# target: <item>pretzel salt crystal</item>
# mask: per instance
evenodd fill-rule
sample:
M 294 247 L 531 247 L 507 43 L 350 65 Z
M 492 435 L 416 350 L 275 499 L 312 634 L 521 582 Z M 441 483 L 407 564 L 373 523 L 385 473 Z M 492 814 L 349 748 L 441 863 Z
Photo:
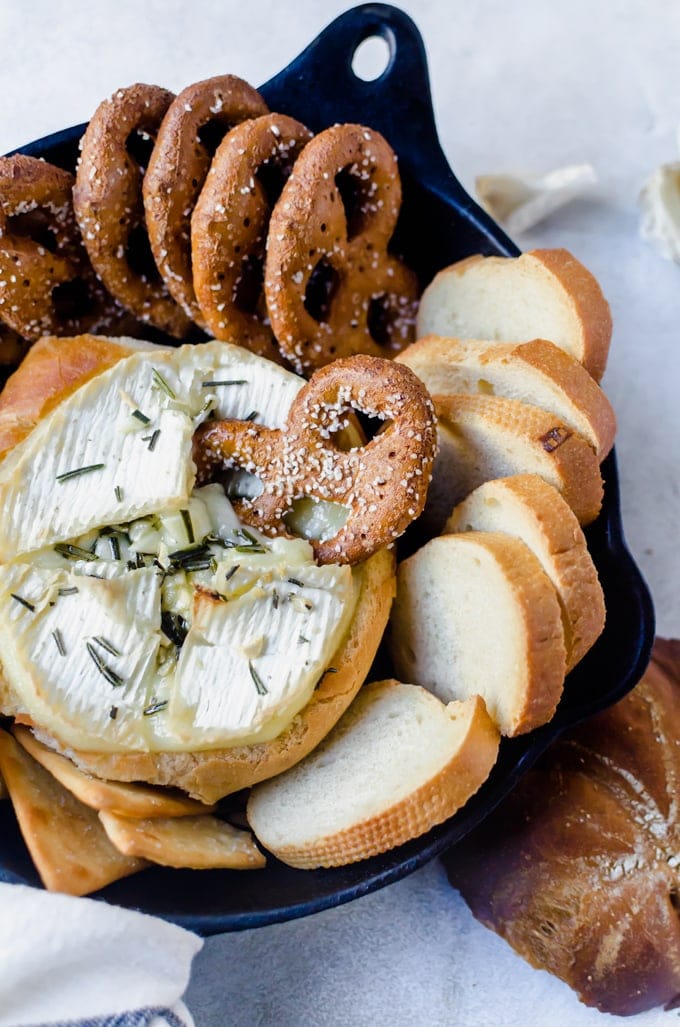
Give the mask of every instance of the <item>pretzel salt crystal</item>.
M 377 356 L 392 356 L 413 340 L 417 289 L 416 276 L 387 252 L 400 209 L 401 187 L 395 155 L 381 134 L 357 124 L 337 125 L 318 134 L 303 150 L 275 208 L 271 218 L 265 277 L 266 300 L 272 327 L 283 354 L 300 373 L 308 372 L 338 357 L 362 352 Z
M 285 429 L 281 430 L 241 421 L 204 422 L 194 437 L 194 455 L 199 483 L 206 483 L 219 469 L 237 467 L 259 476 L 265 489 L 257 499 L 235 501 L 236 512 L 243 521 L 269 534 L 287 533 L 285 519 L 296 499 L 308 498 L 345 505 L 350 512 L 344 525 L 332 538 L 312 541 L 319 563 L 358 563 L 396 540 L 422 511 L 431 475 L 436 445 L 435 413 L 431 400 L 420 380 L 406 366 L 371 356 L 360 355 L 338 360 L 316 372 L 292 403 Z M 344 452 L 334 442 L 352 409 L 385 421 L 380 431 L 364 445 Z
M 171 298 L 157 270 L 148 247 L 142 198 L 142 179 L 146 156 L 135 156 L 135 149 L 151 142 L 174 95 L 156 86 L 137 84 L 118 91 L 98 107 L 86 131 L 81 144 L 82 154 L 77 173 L 74 200 L 75 213 L 92 264 L 111 294 L 139 319 L 180 338 L 186 334 L 191 323 L 184 311 Z
M 268 224 L 272 209 L 271 192 L 281 188 L 302 148 L 313 136 L 302 123 L 283 115 L 269 114 L 244 123 L 231 130 L 219 146 L 193 214 L 191 223 L 194 288 L 208 329 L 218 339 L 236 342 L 258 354 L 280 362 L 281 357 L 263 313 L 262 279 Z
M 192 319 L 203 327 L 204 323 L 192 283 L 191 236 L 191 215 L 208 173 L 214 149 L 205 135 L 222 137 L 231 129 L 242 122 L 266 114 L 269 109 L 260 94 L 246 82 L 235 76 L 224 74 L 191 85 L 182 91 L 169 106 L 158 132 L 143 184 L 143 194 L 149 240 L 156 263 L 170 293 Z
M 106 324 L 106 317 L 114 305 L 96 279 L 81 242 L 72 207 L 73 176 L 69 172 L 33 157 L 15 155 L 0 158 L 0 319 L 6 327 L 2 334 L 2 351 L 13 361 L 22 348 L 11 334 L 12 330 L 25 340 L 33 341 L 47 334 L 77 334 Z

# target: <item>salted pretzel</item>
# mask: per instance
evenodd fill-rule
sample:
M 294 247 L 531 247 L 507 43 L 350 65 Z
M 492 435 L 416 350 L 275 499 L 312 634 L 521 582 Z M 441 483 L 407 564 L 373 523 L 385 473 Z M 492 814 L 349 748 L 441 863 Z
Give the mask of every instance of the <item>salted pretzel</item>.
M 392 356 L 413 340 L 417 286 L 415 275 L 400 261 L 388 254 L 387 248 L 395 227 L 401 203 L 401 187 L 395 155 L 381 134 L 358 125 L 347 124 L 331 127 L 314 138 L 303 150 L 271 216 L 265 276 L 266 301 L 274 333 L 285 357 L 302 373 L 318 368 L 335 358 L 361 352 L 379 356 Z
M 281 358 L 263 309 L 263 273 L 268 224 L 272 207 L 302 148 L 312 137 L 312 133 L 301 123 L 280 114 L 268 114 L 237 126 L 228 133 L 217 150 L 191 220 L 192 253 L 195 292 L 208 328 L 217 339 L 236 342 L 261 355 L 280 362 Z
M 178 338 L 185 336 L 192 322 L 168 293 L 151 255 L 144 220 L 142 196 L 142 180 L 147 159 L 146 153 L 173 98 L 173 94 L 156 86 L 137 84 L 118 91 L 98 107 L 81 142 L 82 151 L 74 192 L 75 214 L 92 264 L 111 294 L 140 320 L 161 329 Z
M 14 155 L 0 158 L 0 318 L 6 327 L 3 337 L 3 348 L 12 354 L 12 363 L 17 352 L 16 339 L 10 346 L 8 330 L 12 330 L 25 340 L 33 341 L 46 334 L 76 334 L 106 326 L 114 305 L 96 278 L 82 244 L 74 216 L 72 202 L 73 176 L 67 171 L 30 156 Z
M 264 491 L 255 499 L 234 501 L 239 518 L 268 534 L 286 534 L 286 519 L 296 500 L 306 497 L 344 505 L 349 510 L 346 522 L 332 538 L 312 541 L 319 563 L 357 563 L 396 540 L 422 511 L 431 475 L 436 446 L 435 412 L 428 392 L 413 372 L 404 365 L 376 357 L 360 355 L 338 360 L 316 372 L 292 403 L 285 429 L 272 429 L 246 421 L 205 421 L 194 437 L 194 455 L 199 483 L 206 483 L 222 469 L 238 467 L 260 477 Z M 364 445 L 344 452 L 335 440 L 353 410 L 385 422 L 379 432 Z
M 236 76 L 225 75 L 208 79 L 189 86 L 178 95 L 168 109 L 162 121 L 144 180 L 143 191 L 147 227 L 152 253 L 169 292 L 196 323 L 205 326 L 192 283 L 191 242 L 191 215 L 206 177 L 216 145 L 231 128 L 247 119 L 255 118 L 268 112 L 268 107 L 258 92 L 246 82 Z

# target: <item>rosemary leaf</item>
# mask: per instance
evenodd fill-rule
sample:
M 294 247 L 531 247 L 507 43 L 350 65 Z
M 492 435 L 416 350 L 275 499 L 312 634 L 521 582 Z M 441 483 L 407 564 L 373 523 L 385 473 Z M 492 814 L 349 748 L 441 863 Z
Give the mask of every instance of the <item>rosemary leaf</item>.
M 76 477 L 98 470 L 103 469 L 106 465 L 103 463 L 98 463 L 70 470 L 56 476 L 56 481 L 61 483 Z
M 164 392 L 171 400 L 176 400 L 176 395 L 160 372 L 156 368 L 152 368 L 152 376 L 154 384 Z
M 66 651 L 61 633 L 59 629 L 55 629 L 52 633 L 53 638 L 59 654 L 63 657 L 66 655 Z
M 35 605 L 19 595 L 14 593 L 10 593 L 11 597 L 31 612 L 35 612 Z
M 202 387 L 206 388 L 247 384 L 247 380 L 243 379 L 237 380 L 208 380 L 202 382 Z
M 250 674 L 255 686 L 257 693 L 262 696 L 268 694 L 268 690 L 254 666 L 252 662 L 249 659 L 248 663 Z
M 154 697 L 149 705 L 143 709 L 143 716 L 151 716 L 165 709 L 168 704 L 168 700 L 158 700 Z

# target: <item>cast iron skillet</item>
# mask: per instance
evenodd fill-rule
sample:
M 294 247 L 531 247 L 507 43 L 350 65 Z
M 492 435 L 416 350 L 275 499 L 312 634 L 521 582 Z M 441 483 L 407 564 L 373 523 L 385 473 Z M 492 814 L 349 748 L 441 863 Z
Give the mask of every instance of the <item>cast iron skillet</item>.
M 97 894 L 106 901 L 156 914 L 205 935 L 260 926 L 312 913 L 349 901 L 409 874 L 462 838 L 499 803 L 560 732 L 621 698 L 639 680 L 648 660 L 654 633 L 653 607 L 647 588 L 626 547 L 621 525 L 616 461 L 613 453 L 602 466 L 606 484 L 603 512 L 588 531 L 588 542 L 606 594 L 607 622 L 603 636 L 567 680 L 564 697 L 552 722 L 524 737 L 503 741 L 497 766 L 481 791 L 454 817 L 422 837 L 387 854 L 351 866 L 331 870 L 297 871 L 270 859 L 266 870 L 257 872 L 149 870 L 109 886 Z M 357 121 L 381 131 L 398 153 L 404 185 L 404 202 L 395 245 L 426 284 L 439 268 L 473 253 L 515 256 L 520 251 L 465 192 L 449 168 L 437 138 L 422 39 L 410 18 L 393 6 L 367 3 L 343 14 L 319 35 L 305 51 L 261 89 L 271 109 L 295 116 L 316 132 L 338 121 Z M 40 885 L 20 837 L 8 802 L 0 809 L 0 880 Z M 21 150 L 73 170 L 78 143 L 86 126 L 80 125 L 34 142 Z M 389 44 L 390 60 L 382 76 L 370 84 L 356 77 L 351 68 L 356 47 L 370 36 L 380 36 Z

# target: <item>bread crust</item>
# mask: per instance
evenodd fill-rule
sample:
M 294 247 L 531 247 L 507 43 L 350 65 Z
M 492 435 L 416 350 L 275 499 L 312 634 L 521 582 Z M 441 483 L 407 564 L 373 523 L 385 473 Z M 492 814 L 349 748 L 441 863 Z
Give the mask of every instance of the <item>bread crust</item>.
M 502 698 L 481 687 L 479 676 L 472 682 L 446 682 L 447 695 L 460 699 L 479 689 L 493 717 L 495 702 L 504 699 L 509 708 L 498 716 L 500 732 L 511 737 L 539 727 L 551 719 L 561 695 L 565 675 L 566 655 L 561 613 L 555 590 L 534 554 L 520 540 L 499 533 L 473 531 L 455 535 L 444 535 L 434 539 L 398 566 L 397 596 L 391 619 L 390 646 L 396 672 L 404 679 L 423 685 L 441 696 L 436 678 L 439 672 L 430 665 L 431 643 L 424 630 L 425 618 L 434 634 L 439 634 L 444 621 L 453 617 L 453 601 L 449 579 L 437 583 L 429 576 L 429 591 L 426 598 L 418 587 L 418 577 L 431 562 L 445 566 L 445 558 L 491 559 L 506 582 L 522 627 L 522 637 L 519 643 L 523 656 L 522 665 L 516 668 L 513 681 L 505 682 L 505 691 L 515 690 L 511 707 L 506 693 Z M 478 655 L 483 666 L 484 652 Z M 488 620 L 493 623 L 492 608 Z M 468 585 L 473 589 L 478 581 Z
M 616 418 L 609 400 L 585 368 L 573 356 L 547 340 L 537 339 L 521 344 L 488 342 L 484 340 L 462 340 L 430 335 L 421 338 L 396 357 L 396 361 L 407 365 L 420 377 L 431 393 L 451 395 L 482 391 L 465 384 L 465 377 L 483 375 L 486 370 L 495 370 L 502 380 L 504 366 L 526 376 L 540 387 L 544 381 L 547 393 L 543 402 L 536 403 L 528 399 L 522 400 L 563 418 L 593 446 L 601 462 L 613 447 L 616 430 Z M 504 395 L 502 383 L 494 386 L 494 394 Z M 554 407 L 550 405 L 555 390 L 561 394 Z
M 285 730 L 273 740 L 254 745 L 185 753 L 105 753 L 68 750 L 68 754 L 80 768 L 102 778 L 123 781 L 144 781 L 150 784 L 177 786 L 196 799 L 208 803 L 283 772 L 308 754 L 327 734 L 349 705 L 367 676 L 388 619 L 395 588 L 395 561 L 391 551 L 381 550 L 359 567 L 360 589 L 356 610 L 348 633 L 328 665 L 336 672 L 326 671 L 310 701 Z
M 291 866 L 302 869 L 339 866 L 359 861 L 388 850 L 419 836 L 450 817 L 479 789 L 488 776 L 496 760 L 499 746 L 499 735 L 480 696 L 474 695 L 464 704 L 455 704 L 467 719 L 465 734 L 455 752 L 438 773 L 400 801 L 348 828 L 319 838 L 302 845 L 277 845 L 270 849 L 277 858 Z M 365 685 L 367 691 L 374 693 L 398 684 L 394 679 Z M 252 811 L 257 802 L 257 790 L 249 800 L 248 817 L 252 827 Z M 257 837 L 268 847 L 266 837 Z
M 445 533 L 465 532 L 467 523 L 474 530 L 490 530 L 480 525 L 475 512 L 478 505 L 490 500 L 520 511 L 526 525 L 540 541 L 537 550 L 527 538 L 526 543 L 533 549 L 554 585 L 565 614 L 565 639 L 567 647 L 567 673 L 580 661 L 602 632 L 605 621 L 604 597 L 595 566 L 588 551 L 586 541 L 576 518 L 556 489 L 536 475 L 518 475 L 485 483 L 455 508 L 445 527 Z M 495 530 L 506 530 L 499 525 Z
M 466 258 L 440 271 L 426 290 L 422 300 L 417 329 L 418 335 L 429 331 L 425 312 L 429 310 L 428 296 L 446 290 L 448 280 L 466 274 L 481 264 L 490 271 L 497 270 L 503 274 L 509 270 L 508 262 L 514 262 L 517 270 L 524 269 L 527 274 L 549 279 L 552 286 L 557 289 L 565 307 L 570 313 L 577 328 L 577 336 L 574 340 L 574 354 L 598 383 L 605 371 L 612 331 L 611 311 L 599 285 L 592 273 L 564 248 L 532 250 L 515 258 L 476 255 Z
M 617 704 L 564 735 L 528 773 L 501 806 L 445 858 L 449 876 L 479 920 L 505 938 L 531 965 L 552 972 L 577 991 L 580 1000 L 605 1012 L 626 1016 L 666 1003 L 676 1004 L 680 988 L 680 925 L 676 899 L 679 887 L 677 798 L 680 781 L 680 641 L 656 639 L 651 663 L 640 684 Z
M 479 471 L 477 462 L 483 443 L 494 450 L 502 444 L 498 451 L 503 454 L 506 444 L 520 445 L 534 464 L 522 468 L 539 475 L 559 489 L 581 524 L 588 525 L 599 515 L 603 494 L 603 485 L 597 457 L 587 442 L 551 414 L 515 400 L 486 395 L 434 396 L 435 406 L 439 419 L 463 442 L 465 449 L 465 486 L 455 481 L 451 483 L 450 505 L 457 503 L 471 490 L 492 477 L 507 476 L 512 468 L 500 469 L 488 476 Z M 437 477 L 436 463 L 433 482 Z

